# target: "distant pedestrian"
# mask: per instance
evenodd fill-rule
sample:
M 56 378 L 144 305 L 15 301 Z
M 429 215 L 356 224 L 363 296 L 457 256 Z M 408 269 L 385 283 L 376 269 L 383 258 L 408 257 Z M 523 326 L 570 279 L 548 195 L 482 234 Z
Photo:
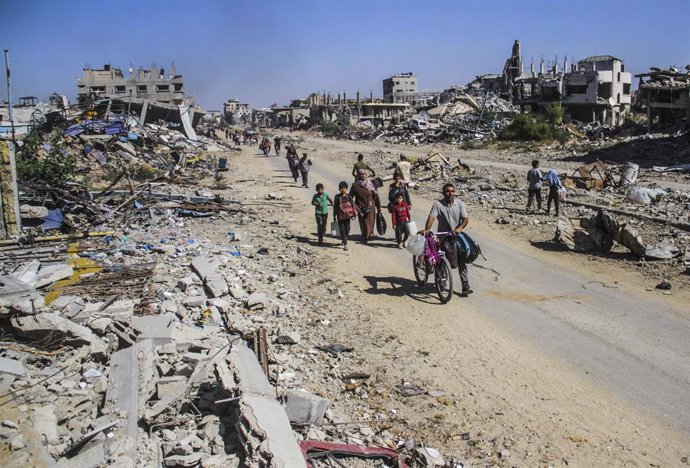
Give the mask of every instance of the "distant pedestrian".
M 535 197 L 537 201 L 537 210 L 541 212 L 542 206 L 542 197 L 541 192 L 543 176 L 542 172 L 538 168 L 539 160 L 532 160 L 532 169 L 529 170 L 527 174 L 528 188 L 528 199 L 526 208 L 528 212 L 531 211 L 532 202 Z
M 562 185 L 557 173 L 554 169 L 550 169 L 544 178 L 549 186 L 549 190 L 548 195 L 546 212 L 548 216 L 550 214 L 551 204 L 553 200 L 555 207 L 555 215 L 559 217 L 559 190 L 561 189 Z
M 348 183 L 342 180 L 339 184 L 339 193 L 335 196 L 333 205 L 334 207 L 334 218 L 337 222 L 342 244 L 344 250 L 348 250 L 347 244 L 350 231 L 351 220 L 357 216 L 357 209 L 352 199 L 348 193 Z
M 325 191 L 323 184 L 319 183 L 316 186 L 316 192 L 313 196 L 311 204 L 315 207 L 315 215 L 317 227 L 318 245 L 322 245 L 324 236 L 326 231 L 326 227 L 328 220 L 328 205 L 334 206 L 333 202 Z
M 275 136 L 274 139 L 274 143 L 275 155 L 278 156 L 281 149 L 281 146 L 282 140 L 280 136 Z
M 307 153 L 303 153 L 302 159 L 299 159 L 297 166 L 301 175 L 302 179 L 302 187 L 308 188 L 308 177 L 309 171 L 313 163 L 310 157 L 308 157 Z
M 400 154 L 400 159 L 395 168 L 394 177 L 397 175 L 401 175 L 404 183 L 406 187 L 408 186 L 411 181 L 411 163 L 407 161 L 406 155 Z
M 407 226 L 411 220 L 410 209 L 408 203 L 404 201 L 403 195 L 402 193 L 398 193 L 395 198 L 395 202 L 393 206 L 392 220 L 395 233 L 396 241 L 398 248 L 403 248 L 408 238 Z
M 374 170 L 369 166 L 367 162 L 364 161 L 364 155 L 360 153 L 357 158 L 357 162 L 353 166 L 352 175 L 355 180 L 358 180 L 358 175 L 360 170 L 365 170 L 369 172 L 368 176 L 375 176 Z

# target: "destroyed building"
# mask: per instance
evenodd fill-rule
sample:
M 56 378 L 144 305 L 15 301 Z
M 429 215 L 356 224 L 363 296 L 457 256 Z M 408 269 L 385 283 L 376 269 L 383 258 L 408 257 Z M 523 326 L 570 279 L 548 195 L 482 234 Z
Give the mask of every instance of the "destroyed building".
M 540 63 L 539 72 L 536 71 L 532 62 L 529 73 L 525 73 L 519 41 L 515 41 L 510 58 L 506 62 L 501 79 L 501 95 L 524 108 L 540 113 L 546 105 L 559 104 L 565 108 L 565 120 L 575 120 L 617 126 L 622 124 L 631 107 L 631 92 L 632 74 L 625 71 L 624 61 L 611 55 L 590 56 L 570 66 L 565 58 L 561 67 L 557 59 L 547 68 L 543 58 Z M 495 80 L 482 80 L 487 86 L 495 87 Z
M 386 102 L 393 103 L 406 102 L 405 97 L 417 93 L 417 79 L 411 71 L 406 73 L 399 73 L 383 80 L 383 100 Z
M 180 130 L 190 139 L 196 139 L 195 128 L 205 114 L 204 110 L 193 102 L 191 98 L 185 95 L 183 80 L 173 65 L 171 74 L 166 76 L 163 67 L 159 71 L 155 66 L 149 69 L 138 68 L 136 75 L 130 67 L 130 77 L 126 79 L 121 69 L 106 64 L 103 69 L 84 68 L 84 77 L 77 80 L 78 101 L 83 104 L 106 107 L 121 116 L 126 114 L 130 117 L 135 117 L 142 123 L 150 123 Z
M 242 123 L 248 123 L 251 116 L 249 104 L 242 103 L 237 99 L 229 99 L 223 106 L 223 117 L 225 121 L 231 124 Z
M 675 68 L 661 69 L 654 67 L 647 73 L 634 75 L 640 79 L 637 97 L 637 104 L 646 108 L 648 131 L 652 131 L 655 124 L 660 126 L 680 123 L 684 118 L 686 127 L 690 124 L 690 64 L 684 73 Z
M 153 66 L 149 69 L 139 68 L 136 72 L 130 67 L 130 77 L 126 78 L 121 69 L 106 63 L 102 69 L 83 68 L 84 77 L 77 81 L 78 99 L 82 100 L 90 96 L 94 96 L 98 98 L 122 98 L 131 97 L 151 100 L 163 103 L 181 104 L 185 103 L 185 95 L 183 77 L 177 73 L 174 63 L 171 68 L 171 73 L 166 76 L 165 69 Z

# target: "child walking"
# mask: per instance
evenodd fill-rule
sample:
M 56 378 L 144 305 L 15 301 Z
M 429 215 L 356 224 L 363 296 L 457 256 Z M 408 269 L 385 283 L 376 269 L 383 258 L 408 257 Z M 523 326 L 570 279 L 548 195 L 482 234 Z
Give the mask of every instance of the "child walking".
M 318 183 L 316 186 L 316 192 L 313 196 L 311 204 L 315 207 L 315 215 L 317 227 L 318 241 L 318 245 L 323 245 L 323 238 L 326 230 L 326 226 L 328 218 L 328 205 L 333 206 L 333 202 L 325 191 L 322 183 Z
M 411 221 L 409 204 L 405 201 L 402 193 L 398 193 L 395 197 L 395 202 L 392 208 L 392 215 L 393 227 L 395 231 L 396 241 L 399 248 L 403 248 L 408 238 L 407 225 Z
M 357 209 L 348 193 L 348 184 L 344 181 L 339 182 L 339 194 L 336 195 L 333 203 L 334 209 L 334 220 L 337 220 L 340 235 L 342 240 L 343 250 L 348 250 L 347 243 L 350 230 L 350 221 L 356 217 L 357 213 Z

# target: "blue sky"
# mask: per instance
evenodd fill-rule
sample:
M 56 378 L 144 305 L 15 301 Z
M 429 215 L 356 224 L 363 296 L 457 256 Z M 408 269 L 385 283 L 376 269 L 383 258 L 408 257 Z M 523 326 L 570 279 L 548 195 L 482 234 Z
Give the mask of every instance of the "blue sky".
M 500 73 L 515 39 L 520 39 L 527 68 L 531 57 L 563 60 L 564 54 L 577 60 L 591 55 L 610 54 L 626 60 L 626 71 L 642 73 L 652 66 L 666 67 L 690 65 L 690 0 L 550 1 L 356 0 L 343 1 L 318 0 L 242 0 L 152 1 L 0 0 L 0 48 L 10 50 L 14 96 L 35 95 L 42 99 L 55 91 L 74 99 L 77 79 L 86 65 L 99 69 L 105 62 L 126 70 L 130 64 L 169 68 L 172 61 L 185 79 L 186 91 L 207 109 L 220 109 L 227 98 L 237 98 L 255 107 L 282 104 L 314 92 L 345 92 L 353 98 L 357 89 L 364 95 L 382 96 L 382 79 L 394 73 L 411 71 L 417 75 L 420 89 L 443 89 L 455 84 L 465 84 L 481 73 Z M 7 98 L 3 79 L 1 97 Z

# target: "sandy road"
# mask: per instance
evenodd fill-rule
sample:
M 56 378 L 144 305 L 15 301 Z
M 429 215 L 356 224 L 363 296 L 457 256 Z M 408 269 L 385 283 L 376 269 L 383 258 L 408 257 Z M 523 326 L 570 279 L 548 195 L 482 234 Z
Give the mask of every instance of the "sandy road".
M 418 368 L 418 373 L 439 383 L 445 390 L 461 392 L 471 386 L 477 407 L 501 408 L 517 426 L 562 432 L 561 437 L 584 432 L 592 440 L 613 440 L 633 451 L 630 460 L 644 460 L 653 454 L 662 465 L 675 464 L 689 452 L 690 424 L 690 314 L 682 299 L 645 292 L 626 271 L 594 270 L 586 262 L 565 264 L 557 255 L 509 238 L 488 225 L 476 222 L 468 229 L 481 244 L 487 259 L 470 268 L 470 278 L 475 294 L 465 299 L 456 295 L 448 305 L 442 306 L 428 288 L 422 290 L 414 284 L 409 253 L 396 249 L 390 240 L 379 240 L 366 247 L 355 243 L 348 253 L 332 249 L 332 269 L 361 286 L 363 300 L 407 343 L 430 349 L 434 366 Z M 271 183 L 304 203 L 304 235 L 313 232 L 310 201 L 315 183 L 322 182 L 333 195 L 340 179 L 350 181 L 351 160 L 329 161 L 322 155 L 344 152 L 340 142 L 312 140 L 316 163 L 310 175 L 311 190 L 297 188 L 288 175 L 284 158 L 254 158 L 258 168 L 268 175 Z M 422 226 L 431 201 L 414 198 L 414 212 L 418 226 Z M 580 453 L 579 462 L 601 464 L 600 453 Z

